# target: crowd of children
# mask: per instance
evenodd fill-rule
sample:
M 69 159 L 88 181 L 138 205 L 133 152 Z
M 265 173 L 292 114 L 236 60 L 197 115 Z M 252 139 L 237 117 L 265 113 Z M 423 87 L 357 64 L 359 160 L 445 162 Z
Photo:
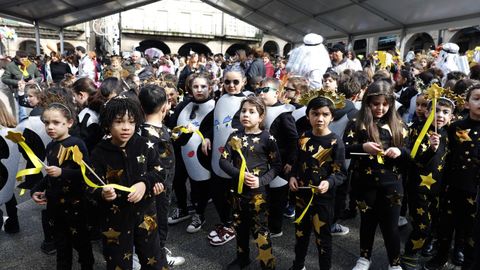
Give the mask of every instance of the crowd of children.
M 46 88 L 30 83 L 19 85 L 21 104 L 34 108 L 29 117 L 39 116 L 51 141 L 43 154 L 34 149 L 38 157 L 45 157 L 45 175 L 30 185 L 32 200 L 47 207 L 42 216 L 46 238 L 42 250 L 56 250 L 57 269 L 72 269 L 72 249 L 77 250 L 81 269 L 93 269 L 94 261 L 90 239 L 101 238 L 107 269 L 133 269 L 136 256 L 142 269 L 165 269 L 185 262 L 182 257 L 173 257 L 166 247 L 168 226 L 188 220 L 187 233 L 198 233 L 206 223 L 205 210 L 211 198 L 221 222 L 207 236 L 212 246 L 220 246 L 236 238 L 236 258 L 228 265 L 228 269 L 242 269 L 252 264 L 250 253 L 250 234 L 258 250 L 257 260 L 261 269 L 275 269 L 278 261 L 271 238 L 283 236 L 283 216 L 295 217 L 295 236 L 293 270 L 305 269 L 305 261 L 312 231 L 318 251 L 318 269 L 332 269 L 332 235 L 346 235 L 350 230 L 337 222 L 360 214 L 359 258 L 352 269 L 365 270 L 370 268 L 376 229 L 380 226 L 390 270 L 441 269 L 447 263 L 451 246 L 454 239 L 451 262 L 466 269 L 476 269 L 478 249 L 478 221 L 477 193 L 480 171 L 480 82 L 448 74 L 430 66 L 415 76 L 414 65 L 398 63 L 369 76 L 367 72 L 346 70 L 339 74 L 330 69 L 323 76 L 323 89 L 310 89 L 306 78 L 289 74 L 282 80 L 265 78 L 248 86 L 252 91 L 245 90 L 247 77 L 241 65 L 233 64 L 223 70 L 220 84 L 215 84 L 211 74 L 198 71 L 186 76 L 183 98 L 179 101 L 175 79 L 168 76 L 144 82 L 137 88 L 118 78 L 107 78 L 99 88 L 88 78 L 77 79 L 70 88 Z M 408 215 L 412 228 L 402 252 L 398 221 Z M 8 112 L 0 111 L 1 126 L 12 127 Z M 175 195 L 176 208 L 170 209 L 171 196 Z M 423 265 L 422 255 L 433 256 Z

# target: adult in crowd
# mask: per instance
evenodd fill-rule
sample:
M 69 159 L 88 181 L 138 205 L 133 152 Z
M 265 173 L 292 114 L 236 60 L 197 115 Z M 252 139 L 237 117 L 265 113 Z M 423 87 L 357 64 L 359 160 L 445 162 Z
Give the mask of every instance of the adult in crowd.
M 252 80 L 258 77 L 266 78 L 266 69 L 263 58 L 264 53 L 262 48 L 258 47 L 252 49 L 252 51 L 254 59 L 253 61 L 246 72 L 247 80 L 246 90 L 254 91 L 253 90 L 252 85 Z
M 286 68 L 287 72 L 295 75 L 302 76 L 308 79 L 310 87 L 319 88 L 322 86 L 323 75 L 331 65 L 331 62 L 327 51 L 325 47 L 322 43 L 324 40 L 322 36 L 314 33 L 306 34 L 303 40 L 303 45 L 291 51 L 289 59 Z
M 49 67 L 53 83 L 57 84 L 64 78 L 66 73 L 72 74 L 72 70 L 68 64 L 61 61 L 61 57 L 55 52 L 52 51 L 50 54 L 51 60 Z
M 6 65 L 5 70 L 2 76 L 2 82 L 10 87 L 10 89 L 15 96 L 17 100 L 16 100 L 18 108 L 18 118 L 20 121 L 28 117 L 28 116 L 24 108 L 19 106 L 18 100 L 18 96 L 17 92 L 19 87 L 23 88 L 23 87 L 27 82 L 32 83 L 40 83 L 42 80 L 42 76 L 35 64 L 33 64 L 28 58 L 28 54 L 24 51 L 17 51 L 15 56 L 11 62 Z
M 76 54 L 79 60 L 78 69 L 78 75 L 77 73 L 78 78 L 90 78 L 91 80 L 95 80 L 95 67 L 94 63 L 90 57 L 89 57 L 85 48 L 81 46 L 77 46 L 76 49 Z
M 336 72 L 338 74 L 342 74 L 344 70 L 349 69 L 354 71 L 358 71 L 362 70 L 361 65 L 359 66 L 353 61 L 347 57 L 346 53 L 345 45 L 341 43 L 337 43 L 331 48 L 332 54 L 332 70 Z

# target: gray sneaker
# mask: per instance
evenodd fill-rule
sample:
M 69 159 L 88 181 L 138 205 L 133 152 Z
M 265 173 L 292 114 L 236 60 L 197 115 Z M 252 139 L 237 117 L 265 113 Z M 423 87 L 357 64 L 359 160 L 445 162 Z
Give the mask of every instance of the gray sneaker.
M 331 226 L 331 234 L 334 235 L 345 235 L 349 233 L 349 228 L 340 224 L 336 223 Z

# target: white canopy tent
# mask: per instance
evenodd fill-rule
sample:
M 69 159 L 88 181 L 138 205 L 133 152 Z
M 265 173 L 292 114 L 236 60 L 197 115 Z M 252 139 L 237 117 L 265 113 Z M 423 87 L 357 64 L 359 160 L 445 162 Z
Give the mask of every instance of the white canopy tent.
M 456 1 L 444 0 L 404 0 L 400 1 L 386 0 L 237 0 L 201 0 L 210 5 L 259 28 L 268 33 L 293 43 L 300 43 L 304 35 L 311 32 L 319 33 L 327 39 L 336 39 L 345 38 L 350 41 L 361 38 L 391 34 L 398 34 L 401 38 L 410 33 L 464 26 L 480 25 L 480 6 L 477 0 L 460 0 Z M 158 0 L 4 0 L 0 0 L 0 16 L 35 24 L 38 30 L 38 25 L 60 30 L 66 27 L 152 3 Z

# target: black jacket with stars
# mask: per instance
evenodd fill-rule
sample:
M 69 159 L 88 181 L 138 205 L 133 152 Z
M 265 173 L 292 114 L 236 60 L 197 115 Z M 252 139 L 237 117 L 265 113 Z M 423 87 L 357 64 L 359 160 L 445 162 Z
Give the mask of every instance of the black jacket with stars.
M 49 204 L 68 203 L 74 202 L 82 199 L 85 193 L 86 187 L 79 165 L 70 159 L 63 162 L 62 165 L 59 165 L 58 154 L 61 146 L 66 148 L 77 145 L 82 153 L 83 155 L 83 160 L 88 163 L 88 151 L 83 141 L 76 137 L 71 136 L 61 141 L 53 141 L 48 144 L 46 148 L 46 158 L 48 166 L 56 166 L 61 168 L 61 175 L 58 177 L 54 177 L 46 175 L 42 180 L 35 185 L 31 191 L 31 194 L 38 191 L 44 191 Z
M 158 151 L 162 168 L 166 170 L 174 170 L 175 166 L 175 158 L 173 146 L 170 135 L 170 131 L 164 124 L 161 127 L 147 123 L 145 123 L 140 126 L 140 136 L 147 138 L 148 142 L 146 143 L 153 143 L 157 151 Z
M 272 123 L 270 127 L 269 132 L 276 138 L 280 153 L 282 162 L 282 164 L 288 164 L 293 165 L 297 157 L 297 152 L 296 141 L 298 140 L 298 136 L 296 124 L 291 112 L 286 112 L 280 114 Z M 272 106 L 281 106 L 283 103 L 278 102 Z
M 292 170 L 291 176 L 297 178 L 299 187 L 306 187 L 309 185 L 319 186 L 321 181 L 327 180 L 329 184 L 329 188 L 326 193 L 315 196 L 317 202 L 334 199 L 335 187 L 342 184 L 346 178 L 346 170 L 344 166 L 345 162 L 345 148 L 342 140 L 339 136 L 332 132 L 330 134 L 322 136 L 315 136 L 311 130 L 303 133 L 298 142 L 299 151 L 298 158 Z M 299 189 L 298 194 L 304 197 L 311 196 L 311 189 Z
M 470 192 L 477 192 L 477 188 L 480 178 L 480 121 L 473 120 L 469 117 L 452 123 L 448 128 L 449 148 L 450 152 L 447 156 L 447 162 L 445 176 L 446 184 L 460 190 Z
M 408 145 L 408 131 L 406 127 L 403 127 L 403 146 L 399 148 L 401 152 L 400 156 L 394 159 L 383 156 L 384 165 L 378 162 L 377 156 L 367 155 L 351 155 L 351 153 L 365 153 L 363 149 L 363 144 L 367 142 L 371 141 L 367 133 L 366 129 L 357 130 L 356 125 L 357 118 L 354 118 L 348 123 L 344 133 L 343 140 L 345 144 L 345 153 L 347 159 L 352 159 L 351 167 L 356 174 L 356 178 L 365 185 L 375 186 L 379 185 L 388 184 L 400 180 L 400 173 L 406 170 L 406 167 L 411 163 L 410 153 L 406 145 Z M 387 124 L 380 120 L 377 124 L 380 139 L 384 150 L 393 146 L 393 139 Z
M 413 164 L 409 166 L 408 177 L 408 184 L 409 188 L 424 194 L 439 194 L 442 189 L 442 181 L 446 160 L 448 141 L 447 130 L 443 128 L 436 131 L 440 136 L 440 143 L 437 150 L 433 151 L 429 144 L 428 132 L 433 132 L 435 127 L 431 126 L 419 146 L 416 155 L 413 160 Z M 411 150 L 414 146 L 423 126 L 425 122 L 419 122 L 414 124 L 410 127 L 409 134 L 409 144 L 408 148 Z
M 139 203 L 134 204 L 127 201 L 127 192 L 116 190 L 117 198 L 111 202 L 104 201 L 101 194 L 101 189 L 94 190 L 94 196 L 97 201 L 103 202 L 99 204 L 108 207 L 112 202 L 121 207 L 129 207 L 133 209 L 142 209 L 152 202 L 153 185 L 158 182 L 163 183 L 164 180 L 161 174 L 161 164 L 158 152 L 156 151 L 154 147 L 150 147 L 146 138 L 142 137 L 135 133 L 123 149 L 118 146 L 111 143 L 111 139 L 102 140 L 94 149 L 91 156 L 92 165 L 96 173 L 103 179 L 106 184 L 113 183 L 128 187 L 140 182 L 144 182 L 146 187 L 145 195 Z M 90 180 L 99 184 L 97 180 L 90 174 Z
M 247 171 L 259 177 L 259 188 L 255 189 L 252 189 L 245 184 L 243 186 L 243 195 L 260 193 L 265 191 L 265 186 L 269 184 L 281 171 L 281 164 L 279 152 L 275 139 L 266 131 L 256 134 L 247 134 L 243 131 L 236 131 L 230 135 L 224 148 L 224 151 L 220 160 L 220 166 L 226 173 L 232 177 L 232 189 L 237 191 L 241 164 L 242 161 L 240 156 L 237 151 L 233 150 L 231 145 L 228 143 L 232 141 L 232 138 L 238 138 L 242 144 L 241 150 L 246 162 Z

